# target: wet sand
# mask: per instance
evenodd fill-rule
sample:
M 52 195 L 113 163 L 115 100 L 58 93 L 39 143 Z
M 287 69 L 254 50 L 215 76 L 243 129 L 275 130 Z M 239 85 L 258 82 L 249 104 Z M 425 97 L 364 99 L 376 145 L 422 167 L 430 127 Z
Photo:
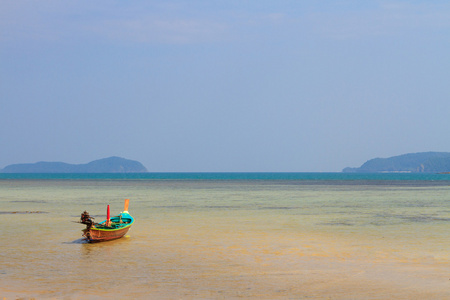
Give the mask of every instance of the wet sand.
M 46 267 L 51 269 L 40 272 L 35 270 L 35 278 L 22 281 L 18 278 L 2 278 L 0 292 L 7 299 L 25 298 L 46 299 L 95 299 L 129 297 L 143 299 L 357 299 L 450 299 L 450 265 L 429 257 L 411 259 L 403 254 L 389 252 L 389 247 L 378 250 L 379 242 L 341 240 L 335 237 L 323 235 L 297 236 L 273 232 L 235 232 L 212 227 L 208 231 L 209 224 L 188 224 L 165 227 L 152 224 L 153 232 L 150 236 L 137 229 L 124 239 L 101 244 L 70 244 L 79 248 L 78 262 L 65 258 L 66 263 L 78 268 L 71 271 L 53 266 L 50 261 L 43 265 L 33 262 L 28 266 L 35 268 Z M 59 273 L 60 277 L 48 275 L 49 271 Z

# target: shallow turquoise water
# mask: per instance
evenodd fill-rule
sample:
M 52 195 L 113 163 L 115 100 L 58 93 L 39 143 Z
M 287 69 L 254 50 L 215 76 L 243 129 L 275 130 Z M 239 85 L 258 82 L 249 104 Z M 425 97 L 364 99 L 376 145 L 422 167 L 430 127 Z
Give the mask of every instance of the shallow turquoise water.
M 450 174 L 418 173 L 312 173 L 290 172 L 230 172 L 226 173 L 216 172 L 202 173 L 186 172 L 184 173 L 88 173 L 90 174 L 82 173 L 0 173 L 0 179 L 31 179 L 38 180 L 42 179 L 95 180 L 266 180 L 289 181 L 334 181 L 356 181 L 358 182 L 367 181 L 371 182 L 376 181 L 383 181 L 386 183 L 390 181 L 415 181 L 419 182 L 434 181 L 450 181 Z

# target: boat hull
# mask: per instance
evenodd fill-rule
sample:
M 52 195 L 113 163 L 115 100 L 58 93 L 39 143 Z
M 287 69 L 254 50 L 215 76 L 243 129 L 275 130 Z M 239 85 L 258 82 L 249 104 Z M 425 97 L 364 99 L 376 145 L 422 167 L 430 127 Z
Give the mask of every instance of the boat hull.
M 92 228 L 89 230 L 85 229 L 83 230 L 84 234 L 82 235 L 86 236 L 88 242 L 99 242 L 112 240 L 120 238 L 124 236 L 128 231 L 130 227 L 125 227 L 125 228 L 113 230 L 98 229 Z

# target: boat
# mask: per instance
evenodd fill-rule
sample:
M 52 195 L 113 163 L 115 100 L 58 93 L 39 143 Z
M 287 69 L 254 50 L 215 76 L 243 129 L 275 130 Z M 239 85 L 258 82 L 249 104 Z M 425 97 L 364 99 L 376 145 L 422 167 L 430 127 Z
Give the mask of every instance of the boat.
M 117 239 L 123 237 L 128 231 L 134 222 L 134 218 L 130 215 L 128 211 L 129 199 L 125 199 L 124 210 L 116 216 L 110 217 L 110 209 L 108 204 L 107 209 L 107 219 L 99 223 L 95 223 L 89 213 L 85 211 L 81 214 L 81 218 L 79 222 L 86 225 L 86 228 L 82 230 L 86 241 L 90 243 L 107 241 Z

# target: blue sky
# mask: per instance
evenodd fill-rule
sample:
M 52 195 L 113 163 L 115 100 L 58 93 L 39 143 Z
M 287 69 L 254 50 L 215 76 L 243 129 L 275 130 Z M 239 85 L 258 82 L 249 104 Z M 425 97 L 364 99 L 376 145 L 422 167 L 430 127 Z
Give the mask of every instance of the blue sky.
M 281 171 L 339 171 L 348 166 L 355 167 L 372 158 L 426 151 L 450 151 L 449 125 L 450 105 L 450 4 L 446 1 L 92 1 L 24 1 L 2 0 L 0 6 L 0 168 L 13 163 L 48 161 L 83 163 L 113 155 L 141 161 L 150 171 Z

